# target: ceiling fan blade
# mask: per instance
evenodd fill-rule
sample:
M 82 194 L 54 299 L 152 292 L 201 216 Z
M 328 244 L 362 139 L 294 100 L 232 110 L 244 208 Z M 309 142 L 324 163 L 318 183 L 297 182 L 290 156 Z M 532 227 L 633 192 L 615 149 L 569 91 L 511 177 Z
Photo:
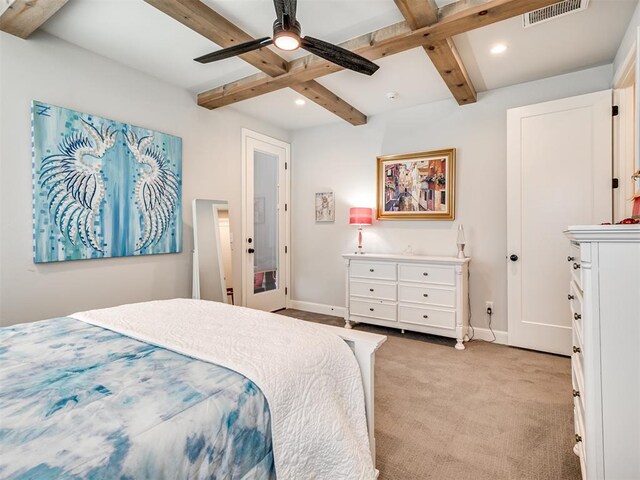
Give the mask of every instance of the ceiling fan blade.
M 295 25 L 296 19 L 297 4 L 297 0 L 274 0 L 274 5 L 276 12 L 277 19 L 282 23 L 286 23 L 284 17 L 286 16 L 288 17 L 288 21 L 291 25 Z
M 377 71 L 380 66 L 363 57 L 341 47 L 312 37 L 307 36 L 302 39 L 301 47 L 310 52 L 324 59 L 348 69 L 367 75 L 371 75 Z
M 196 61 L 204 64 L 228 58 L 239 55 L 271 45 L 274 41 L 268 37 L 258 39 L 254 40 L 223 49 L 211 53 L 194 59 Z

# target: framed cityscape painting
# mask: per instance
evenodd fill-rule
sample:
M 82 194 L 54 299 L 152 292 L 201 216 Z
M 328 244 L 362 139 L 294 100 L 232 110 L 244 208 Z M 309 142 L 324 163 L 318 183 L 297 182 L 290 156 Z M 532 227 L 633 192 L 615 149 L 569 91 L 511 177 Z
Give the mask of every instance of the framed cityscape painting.
M 182 140 L 178 137 L 84 113 L 34 101 L 32 107 L 34 262 L 38 263 L 85 259 L 181 252 L 182 248 Z
M 455 216 L 455 149 L 442 150 L 399 155 L 382 156 L 378 157 L 377 190 L 378 208 L 377 219 L 394 219 L 405 220 L 414 219 L 437 220 L 453 220 Z

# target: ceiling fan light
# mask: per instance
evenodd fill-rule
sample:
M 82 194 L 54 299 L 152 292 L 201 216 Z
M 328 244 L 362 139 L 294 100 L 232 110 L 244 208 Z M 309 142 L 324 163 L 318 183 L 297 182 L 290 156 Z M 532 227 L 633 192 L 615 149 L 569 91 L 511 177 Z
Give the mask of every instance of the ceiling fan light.
M 300 37 L 290 32 L 279 32 L 274 39 L 274 43 L 276 47 L 282 50 L 289 51 L 295 50 L 300 47 Z

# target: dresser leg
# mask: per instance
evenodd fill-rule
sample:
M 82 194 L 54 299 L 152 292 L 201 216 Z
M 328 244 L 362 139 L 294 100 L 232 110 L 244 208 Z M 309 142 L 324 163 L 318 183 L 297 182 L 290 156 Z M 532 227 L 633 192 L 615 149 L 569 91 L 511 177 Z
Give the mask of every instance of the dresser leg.
M 348 329 L 352 329 L 352 326 L 349 320 L 345 320 L 345 324 L 344 328 Z
M 464 350 L 465 348 L 464 344 L 463 343 L 463 339 L 461 338 L 457 338 L 457 342 L 455 346 L 456 349 L 460 350 Z

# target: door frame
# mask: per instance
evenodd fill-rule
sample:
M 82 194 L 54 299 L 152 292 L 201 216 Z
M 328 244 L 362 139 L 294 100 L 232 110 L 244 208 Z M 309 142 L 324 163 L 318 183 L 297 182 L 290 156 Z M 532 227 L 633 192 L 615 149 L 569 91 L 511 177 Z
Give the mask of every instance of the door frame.
M 290 308 L 290 274 L 291 270 L 290 261 L 290 244 L 291 228 L 290 224 L 291 210 L 290 200 L 291 196 L 290 180 L 291 148 L 290 143 L 260 133 L 246 128 L 241 128 L 242 142 L 241 154 L 242 162 L 242 184 L 241 201 L 242 215 L 241 264 L 241 280 L 242 284 L 240 305 L 247 307 L 247 294 L 246 290 L 247 282 L 248 255 L 246 251 L 246 243 L 248 227 L 247 180 L 248 182 L 247 168 L 248 156 L 247 139 L 252 138 L 267 143 L 285 150 L 285 171 L 284 186 L 285 204 L 287 207 L 285 210 L 285 239 L 284 237 L 285 249 L 284 267 L 285 279 L 284 285 L 285 291 L 285 307 Z
M 614 192 L 614 222 L 630 216 L 632 212 L 632 199 L 635 193 L 635 185 L 632 177 L 635 172 L 635 165 L 640 165 L 640 143 L 640 136 L 636 135 L 636 119 L 640 117 L 640 102 L 637 102 L 635 97 L 640 89 L 640 62 L 638 62 L 638 39 L 636 39 L 630 48 L 623 62 L 615 74 L 613 82 L 614 94 L 614 105 L 619 105 L 619 114 L 614 119 L 613 129 L 614 138 L 613 161 L 613 176 L 619 180 L 619 187 Z M 631 156 L 634 160 L 632 164 L 627 161 Z M 640 38 L 640 28 L 635 34 Z

